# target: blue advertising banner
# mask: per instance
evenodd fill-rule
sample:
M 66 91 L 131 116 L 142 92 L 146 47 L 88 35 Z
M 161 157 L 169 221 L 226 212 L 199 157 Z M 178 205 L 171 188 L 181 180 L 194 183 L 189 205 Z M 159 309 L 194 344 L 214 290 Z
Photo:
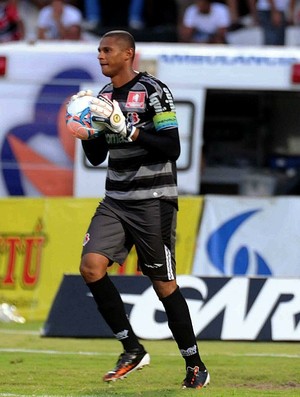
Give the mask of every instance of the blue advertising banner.
M 210 276 L 229 277 L 236 276 L 259 277 L 300 277 L 300 268 L 299 264 L 300 246 L 298 242 L 300 238 L 300 202 L 299 197 L 242 197 L 206 195 L 204 209 L 200 228 L 197 239 L 197 247 L 194 259 L 192 274 L 199 276 Z
M 239 277 L 230 278 L 216 277 L 207 277 L 201 278 L 188 275 L 178 276 L 178 283 L 188 303 L 197 339 L 226 340 L 273 341 L 300 341 L 300 279 L 255 278 Z M 87 287 L 81 277 L 76 275 L 65 275 L 56 296 L 43 329 L 43 336 L 76 337 L 113 337 L 112 333 L 97 310 L 96 305 Z M 168 339 L 172 337 L 163 307 L 155 294 L 148 278 L 141 276 L 112 276 L 112 280 L 120 292 L 132 326 L 139 338 L 151 340 Z

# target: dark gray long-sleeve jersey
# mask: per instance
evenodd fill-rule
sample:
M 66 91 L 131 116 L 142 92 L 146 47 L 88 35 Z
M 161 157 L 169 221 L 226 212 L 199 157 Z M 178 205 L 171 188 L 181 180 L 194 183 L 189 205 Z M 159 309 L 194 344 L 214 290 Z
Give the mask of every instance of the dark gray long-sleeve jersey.
M 123 137 L 108 130 L 97 138 L 82 142 L 84 151 L 91 164 L 96 166 L 102 163 L 109 153 L 106 183 L 106 196 L 116 199 L 129 200 L 141 200 L 155 198 L 171 201 L 177 206 L 177 197 L 176 162 L 180 153 L 180 145 L 176 113 L 172 95 L 168 87 L 159 80 L 145 72 L 139 74 L 132 80 L 120 88 L 114 88 L 112 83 L 106 85 L 99 93 L 110 99 L 118 101 L 120 107 L 126 118 L 140 129 L 139 137 L 133 142 L 129 142 Z

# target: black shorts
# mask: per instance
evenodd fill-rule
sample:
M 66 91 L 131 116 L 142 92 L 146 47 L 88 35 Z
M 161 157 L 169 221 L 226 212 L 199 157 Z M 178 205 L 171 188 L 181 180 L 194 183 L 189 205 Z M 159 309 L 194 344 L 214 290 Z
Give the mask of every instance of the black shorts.
M 106 197 L 98 206 L 89 226 L 83 245 L 82 255 L 89 253 L 98 253 L 107 257 L 112 265 L 115 261 L 122 265 L 134 244 L 136 249 L 138 258 L 138 268 L 146 275 L 153 279 L 162 280 L 174 280 L 176 268 L 175 257 L 175 241 L 176 231 L 177 209 L 169 202 L 157 199 L 124 201 L 116 200 Z

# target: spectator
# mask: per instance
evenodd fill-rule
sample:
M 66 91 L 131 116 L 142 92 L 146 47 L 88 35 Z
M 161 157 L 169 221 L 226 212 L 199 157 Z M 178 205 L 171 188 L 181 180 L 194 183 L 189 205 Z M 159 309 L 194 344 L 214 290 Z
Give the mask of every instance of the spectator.
M 144 19 L 143 15 L 145 6 L 145 1 L 143 0 L 131 0 L 129 4 L 129 27 L 133 29 L 137 29 L 138 30 L 143 28 L 144 26 Z
M 48 5 L 49 1 L 45 0 L 25 0 L 27 1 L 33 5 L 39 10 L 43 8 L 44 6 Z
M 98 26 L 87 30 L 97 35 L 103 35 L 109 29 L 125 29 L 130 31 L 134 34 L 136 41 L 144 41 L 149 42 L 158 41 L 166 41 L 171 42 L 178 41 L 177 29 L 178 17 L 178 6 L 176 0 L 125 0 L 121 2 L 118 0 L 111 0 L 108 2 L 102 1 L 100 4 L 100 16 Z
M 144 16 L 145 0 L 124 0 L 121 2 L 118 0 L 110 0 L 109 2 L 98 0 L 84 0 L 84 13 L 87 21 L 87 25 L 91 25 L 91 28 L 98 26 L 106 31 L 109 28 L 121 28 L 142 29 L 144 25 Z
M 296 2 L 296 0 L 251 0 L 253 7 L 256 7 L 257 17 L 258 22 L 261 27 L 263 31 L 264 43 L 266 45 L 285 45 L 285 36 L 286 28 L 288 24 L 293 24 Z
M 85 20 L 85 25 L 84 25 L 86 29 L 92 29 L 97 27 L 101 20 L 101 7 L 100 0 L 85 0 L 83 3 L 83 12 Z
M 128 28 L 128 20 L 129 0 L 124 0 L 120 2 L 118 0 L 114 0 L 106 1 L 102 0 L 100 2 L 101 22 L 100 20 L 101 35 L 104 31 L 106 32 L 108 28 Z
M 216 2 L 211 0 L 197 0 L 187 7 L 183 15 L 182 25 L 180 28 L 180 35 L 181 41 L 186 42 L 208 43 L 213 44 L 226 44 L 226 35 L 231 22 L 229 10 L 228 6 Z
M 18 6 L 16 0 L 0 0 L 0 43 L 22 40 L 24 37 L 25 31 L 23 21 L 19 13 Z
M 145 24 L 145 29 L 142 37 L 138 37 L 135 33 L 135 37 L 140 41 L 160 41 L 171 42 L 178 41 L 178 33 L 177 29 L 178 21 L 178 5 L 176 0 L 145 0 L 145 10 L 144 14 Z
M 37 22 L 38 36 L 38 40 L 77 40 L 81 39 L 81 35 L 82 13 L 78 8 L 70 4 L 66 4 L 64 0 L 52 0 L 50 4 L 42 8 L 39 13 Z
M 216 2 L 222 3 L 227 5 L 229 9 L 231 19 L 231 23 L 230 30 L 233 31 L 245 27 L 245 25 L 256 25 L 257 23 L 256 17 L 255 6 L 253 8 L 253 4 L 252 0 L 216 0 Z

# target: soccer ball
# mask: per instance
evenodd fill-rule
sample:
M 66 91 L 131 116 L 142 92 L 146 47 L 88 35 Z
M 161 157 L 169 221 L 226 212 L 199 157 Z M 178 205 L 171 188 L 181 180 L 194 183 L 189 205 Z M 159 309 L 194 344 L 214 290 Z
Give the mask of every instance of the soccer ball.
M 83 140 L 93 139 L 99 136 L 100 131 L 92 127 L 92 115 L 90 109 L 90 104 L 93 97 L 91 96 L 82 96 L 70 101 L 67 106 L 66 117 L 66 122 L 68 130 L 76 137 Z

